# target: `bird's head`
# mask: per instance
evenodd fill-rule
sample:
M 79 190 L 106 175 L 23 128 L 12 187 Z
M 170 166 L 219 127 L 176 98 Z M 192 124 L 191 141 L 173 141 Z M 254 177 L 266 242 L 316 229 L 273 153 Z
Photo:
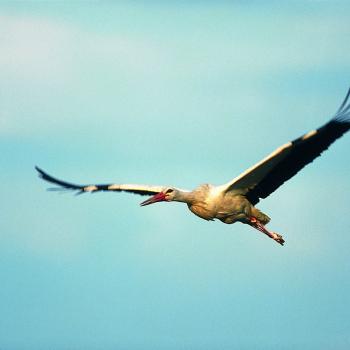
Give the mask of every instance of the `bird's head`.
M 169 187 L 164 190 L 163 191 L 156 194 L 152 197 L 146 200 L 139 205 L 143 206 L 151 204 L 158 202 L 165 201 L 173 201 L 176 195 L 176 191 L 177 192 L 174 188 Z

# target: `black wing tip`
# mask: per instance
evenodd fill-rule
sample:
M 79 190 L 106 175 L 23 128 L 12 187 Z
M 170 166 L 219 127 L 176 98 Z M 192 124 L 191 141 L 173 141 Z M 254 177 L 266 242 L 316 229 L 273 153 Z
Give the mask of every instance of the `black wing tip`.
M 35 164 L 35 169 L 38 173 L 39 178 L 40 178 L 50 183 L 52 183 L 58 186 L 59 187 L 50 188 L 47 190 L 51 191 L 55 191 L 59 192 L 66 191 L 78 191 L 77 194 L 80 194 L 84 192 L 84 186 L 74 184 L 63 181 L 53 177 L 37 166 Z
M 350 125 L 350 100 L 349 102 L 350 94 L 350 88 L 349 88 L 345 97 L 342 103 L 336 113 L 333 119 L 335 121 L 342 123 L 349 123 Z
M 47 181 L 51 182 L 53 181 L 51 181 L 52 177 L 39 167 L 36 165 L 35 164 L 35 169 L 38 173 L 39 178 L 40 178 Z
M 40 168 L 36 165 L 35 166 L 35 170 L 40 174 L 38 174 L 40 177 L 44 174 L 46 173 Z

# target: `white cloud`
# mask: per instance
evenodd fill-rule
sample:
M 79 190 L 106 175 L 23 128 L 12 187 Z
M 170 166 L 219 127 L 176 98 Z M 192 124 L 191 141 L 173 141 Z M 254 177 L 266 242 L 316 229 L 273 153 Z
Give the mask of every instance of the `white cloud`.
M 29 16 L 0 16 L 0 74 L 42 81 L 48 81 L 72 78 L 84 63 L 107 65 L 110 69 L 131 74 L 140 74 L 164 73 L 168 75 L 187 74 L 194 75 L 214 72 L 218 76 L 223 71 L 240 72 L 245 75 L 263 71 L 283 71 L 290 69 L 308 69 L 337 64 L 343 67 L 350 67 L 349 55 L 344 46 L 343 37 L 350 34 L 346 19 L 326 15 L 318 16 L 283 16 L 279 19 L 251 15 L 256 26 L 245 24 L 240 20 L 232 24 L 228 32 L 219 33 L 203 28 L 203 35 L 186 35 L 180 30 L 178 35 L 169 40 L 166 33 L 153 39 L 140 31 L 135 34 L 105 33 L 90 32 L 70 23 Z M 247 26 L 243 37 L 242 26 Z
M 237 100 L 255 100 L 246 104 L 258 110 L 262 100 L 261 89 L 251 82 L 261 80 L 261 75 L 285 74 L 310 70 L 344 70 L 350 68 L 350 58 L 344 40 L 350 29 L 344 19 L 325 14 L 317 16 L 298 16 L 294 13 L 289 16 L 282 14 L 280 18 L 264 17 L 256 13 L 249 14 L 249 19 L 255 24 L 244 23 L 248 13 L 242 13 L 237 21 L 232 22 L 227 15 L 219 14 L 229 27 L 215 31 L 208 28 L 183 27 L 174 33 L 174 29 L 163 28 L 165 33 L 150 35 L 142 31 L 142 25 L 136 30 L 121 33 L 116 30 L 106 33 L 84 28 L 73 22 L 65 22 L 32 16 L 0 16 L 0 99 L 0 134 L 25 135 L 64 129 L 72 122 L 72 114 L 76 123 L 87 124 L 86 114 L 78 115 L 76 106 L 94 102 L 96 113 L 105 112 L 104 123 L 112 125 L 116 122 L 105 94 L 110 92 L 110 99 L 116 96 L 123 101 L 126 109 L 131 109 L 136 93 L 143 94 L 144 102 L 148 99 L 149 106 L 167 103 L 179 108 L 176 94 L 181 95 L 182 101 L 187 92 L 193 93 L 192 102 L 200 93 L 209 94 L 213 105 L 222 105 L 221 99 L 213 93 L 216 86 L 220 88 L 220 95 L 233 90 Z
M 104 35 L 84 31 L 77 27 L 55 21 L 32 17 L 20 17 L 0 16 L 0 49 L 1 53 L 0 60 L 0 73 L 14 77 L 29 78 L 38 81 L 56 79 L 60 80 L 69 74 L 73 74 L 85 60 L 98 64 L 106 64 L 115 65 L 121 70 L 128 69 L 140 71 L 144 70 L 151 64 L 156 62 L 156 49 L 148 42 L 123 35 Z
M 69 68 L 69 60 L 71 32 L 66 26 L 43 19 L 26 17 L 20 17 L 0 16 L 0 49 L 2 54 L 0 56 L 0 71 L 2 75 L 13 77 L 19 77 L 22 79 L 59 79 L 62 73 L 65 73 L 67 68 Z
M 135 38 L 116 34 L 106 35 L 91 33 L 65 23 L 40 18 L 21 16 L 17 17 L 5 16 L 0 16 L 0 97 L 1 101 L 0 112 L 0 133 L 12 135 L 27 135 L 31 133 L 37 134 L 43 131 L 63 128 L 72 122 L 72 112 L 63 112 L 64 106 L 77 104 L 76 101 L 88 95 L 95 83 L 100 84 L 101 77 L 120 76 L 120 82 L 125 74 L 135 77 L 152 74 L 153 69 L 160 69 L 161 65 L 158 60 L 159 51 L 149 42 Z M 82 91 L 80 97 L 76 92 Z M 74 118 L 80 118 L 75 113 Z

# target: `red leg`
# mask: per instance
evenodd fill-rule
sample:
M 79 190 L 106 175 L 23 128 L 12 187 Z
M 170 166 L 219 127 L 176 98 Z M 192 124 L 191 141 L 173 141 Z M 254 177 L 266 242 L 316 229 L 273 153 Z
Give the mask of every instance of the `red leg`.
M 251 217 L 249 223 L 251 226 L 255 228 L 261 232 L 265 234 L 278 243 L 282 245 L 285 243 L 282 236 L 274 232 L 270 231 L 258 220 L 254 217 Z

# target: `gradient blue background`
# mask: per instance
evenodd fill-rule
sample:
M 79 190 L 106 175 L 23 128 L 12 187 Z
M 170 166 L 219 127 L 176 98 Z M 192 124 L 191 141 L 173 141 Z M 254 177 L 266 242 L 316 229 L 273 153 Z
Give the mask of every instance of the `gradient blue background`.
M 252 2 L 198 1 L 121 1 L 117 2 L 0 2 L 0 9 L 0 303 L 0 349 L 350 349 L 350 262 L 349 253 L 350 135 L 345 136 L 320 158 L 258 206 L 272 217 L 270 228 L 283 234 L 287 242 L 285 247 L 281 247 L 250 227 L 203 221 L 188 212 L 184 205 L 168 203 L 140 208 L 141 196 L 108 193 L 79 196 L 46 192 L 47 184 L 38 179 L 34 170 L 35 163 L 58 177 L 80 183 L 119 182 L 173 185 L 190 189 L 203 182 L 220 184 L 229 180 L 282 144 L 326 122 L 338 108 L 350 84 L 350 2 L 342 1 Z

